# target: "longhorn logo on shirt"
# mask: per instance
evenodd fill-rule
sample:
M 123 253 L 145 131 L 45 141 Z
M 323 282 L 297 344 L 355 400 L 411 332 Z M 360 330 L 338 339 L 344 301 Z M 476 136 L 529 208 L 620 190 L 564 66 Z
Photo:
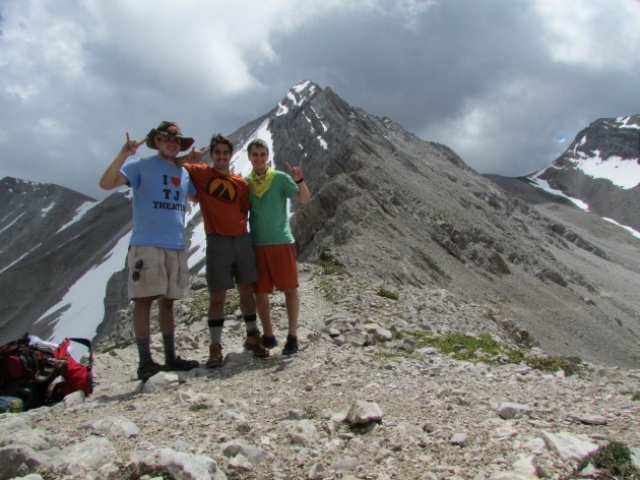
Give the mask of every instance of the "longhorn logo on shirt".
M 227 179 L 219 178 L 214 178 L 207 184 L 207 192 L 212 196 L 220 200 L 227 202 L 234 202 L 238 196 L 239 192 L 235 183 Z

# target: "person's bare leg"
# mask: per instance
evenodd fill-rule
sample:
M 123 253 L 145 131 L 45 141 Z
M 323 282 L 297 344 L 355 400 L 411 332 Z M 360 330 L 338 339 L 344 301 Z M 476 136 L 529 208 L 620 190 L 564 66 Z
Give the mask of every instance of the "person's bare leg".
M 158 322 L 162 333 L 166 335 L 167 334 L 174 334 L 175 330 L 174 309 L 173 311 L 174 299 L 161 298 L 158 303 L 159 310 L 158 311 Z
M 153 297 L 146 297 L 142 298 L 134 299 L 134 305 L 132 317 L 133 317 L 133 327 L 135 338 L 140 339 L 150 338 L 150 317 L 151 305 L 154 299 Z
M 269 294 L 263 292 L 259 293 L 254 293 L 255 298 L 256 308 L 259 319 L 263 329 L 264 336 L 269 337 L 273 336 L 273 328 L 271 320 L 270 311 L 270 307 Z
M 297 330 L 299 314 L 300 305 L 300 301 L 298 291 L 298 287 L 292 287 L 284 290 L 285 299 L 285 303 L 288 319 L 288 334 L 293 336 L 297 336 Z
M 240 296 L 240 309 L 244 318 L 247 337 L 244 344 L 245 349 L 251 350 L 255 356 L 261 358 L 269 357 L 269 350 L 265 347 L 257 324 L 256 303 L 254 296 L 254 291 L 253 284 L 237 284 L 237 288 Z
M 210 292 L 209 311 L 208 313 L 209 319 L 217 319 L 224 318 L 224 305 L 226 297 L 226 290 L 218 290 L 220 291 Z
M 239 295 L 239 304 L 240 310 L 243 315 L 252 314 L 256 314 L 256 302 L 254 298 L 253 288 L 253 284 L 237 284 L 237 288 Z

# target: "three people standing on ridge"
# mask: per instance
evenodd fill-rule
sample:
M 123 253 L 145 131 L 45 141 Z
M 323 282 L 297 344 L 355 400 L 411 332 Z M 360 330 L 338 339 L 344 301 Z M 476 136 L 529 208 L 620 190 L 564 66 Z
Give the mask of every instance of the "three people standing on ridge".
M 195 200 L 196 191 L 186 171 L 175 163 L 179 152 L 188 150 L 194 142 L 193 138 L 183 136 L 177 123 L 163 121 L 141 141 L 131 140 L 126 133 L 126 141 L 115 158 L 102 175 L 98 185 L 106 191 L 127 184 L 132 190 L 133 227 L 127 261 L 129 270 L 128 289 L 129 298 L 134 301 L 133 314 L 133 327 L 139 356 L 138 379 L 145 381 L 160 371 L 171 370 L 189 370 L 199 366 L 198 361 L 181 359 L 175 352 L 175 339 L 174 300 L 182 298 L 189 281 L 185 234 L 185 212 L 188 198 Z M 150 349 L 150 315 L 152 302 L 158 299 L 158 320 L 163 337 L 165 365 L 158 364 L 153 360 Z M 159 152 L 150 157 L 126 159 L 135 155 L 138 148 L 145 143 L 147 147 Z
M 248 335 L 243 345 L 258 357 L 267 357 L 278 343 L 273 333 L 269 297 L 275 288 L 284 292 L 289 331 L 282 354 L 291 355 L 298 351 L 297 328 L 300 304 L 295 248 L 287 211 L 287 199 L 293 199 L 306 204 L 310 197 L 302 175 L 302 166 L 293 167 L 286 163 L 289 174 L 273 170 L 269 165 L 269 148 L 263 140 L 253 140 L 247 148 L 253 169 L 246 179 L 232 172 L 230 166 L 234 146 L 229 139 L 218 134 L 212 136 L 208 153 L 213 166 L 196 163 L 181 163 L 199 158 L 204 152 L 193 150 L 183 158 L 177 155 L 193 146 L 193 138 L 183 136 L 177 123 L 164 121 L 139 142 L 126 136 L 126 142 L 100 179 L 101 188 L 109 190 L 126 184 L 132 188 L 133 227 L 127 261 L 130 273 L 128 285 L 129 298 L 134 302 L 133 325 L 139 356 L 138 379 L 146 380 L 160 371 L 193 369 L 200 365 L 197 361 L 183 359 L 175 354 L 175 324 L 173 306 L 174 300 L 182 298 L 189 281 L 185 234 L 185 214 L 187 199 L 200 203 L 207 238 L 206 275 L 209 296 L 208 325 L 210 337 L 209 357 L 206 363 L 207 369 L 223 365 L 221 338 L 225 318 L 224 307 L 227 290 L 236 286 L 240 297 L 240 308 Z M 166 365 L 157 364 L 152 358 L 150 348 L 150 316 L 152 302 L 158 299 L 158 320 L 163 337 Z M 158 151 L 157 155 L 145 158 L 132 157 L 142 144 Z M 264 330 L 263 336 L 258 329 L 258 314 Z

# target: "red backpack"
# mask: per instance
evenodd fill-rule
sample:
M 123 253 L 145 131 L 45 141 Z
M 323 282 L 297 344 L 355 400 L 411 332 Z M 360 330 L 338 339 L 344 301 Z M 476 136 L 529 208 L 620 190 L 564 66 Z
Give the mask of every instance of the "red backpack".
M 92 369 L 93 361 L 91 344 L 90 340 L 77 338 L 67 338 L 53 351 L 53 357 L 57 359 L 66 359 L 66 370 L 62 375 L 64 379 L 64 386 L 62 390 L 63 397 L 70 393 L 81 390 L 88 396 L 93 392 L 93 382 Z M 78 363 L 68 352 L 69 345 L 72 340 L 87 347 L 89 355 L 89 362 L 86 366 Z
M 91 343 L 88 339 L 67 338 L 58 347 L 53 350 L 30 344 L 30 337 L 26 334 L 22 338 L 8 343 L 0 347 L 0 396 L 10 396 L 22 399 L 25 410 L 60 401 L 68 394 L 81 389 L 88 396 L 93 390 L 92 366 L 93 362 Z M 88 347 L 89 361 L 88 365 L 80 365 L 68 352 L 69 345 L 72 340 Z

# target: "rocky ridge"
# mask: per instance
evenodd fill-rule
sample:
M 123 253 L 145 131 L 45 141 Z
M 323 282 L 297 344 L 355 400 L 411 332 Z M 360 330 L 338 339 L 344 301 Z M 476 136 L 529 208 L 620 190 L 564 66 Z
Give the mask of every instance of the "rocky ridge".
M 243 324 L 233 315 L 228 316 L 223 337 L 225 365 L 215 371 L 201 368 L 188 372 L 162 372 L 143 384 L 135 379 L 136 352 L 130 341 L 128 313 L 123 311 L 118 329 L 97 348 L 94 371 L 98 383 L 91 397 L 73 394 L 55 406 L 0 417 L 0 479 L 128 479 L 132 478 L 227 479 L 471 479 L 478 480 L 564 478 L 582 457 L 612 440 L 623 442 L 634 451 L 636 465 L 640 466 L 640 401 L 634 401 L 640 389 L 640 371 L 586 364 L 582 372 L 574 375 L 533 369 L 524 363 L 476 363 L 455 360 L 430 347 L 421 348 L 410 334 L 439 333 L 488 334 L 511 345 L 525 348 L 528 355 L 544 357 L 534 338 L 504 315 L 498 303 L 467 302 L 447 290 L 404 286 L 394 289 L 398 300 L 378 295 L 387 286 L 371 279 L 342 273 L 324 274 L 318 265 L 301 264 L 301 352 L 292 358 L 282 356 L 278 346 L 269 359 L 257 359 L 242 350 Z M 203 316 L 207 297 L 203 279 L 195 278 L 190 295 L 179 304 L 178 352 L 184 357 L 206 360 L 208 336 Z M 286 332 L 286 316 L 281 295 L 273 298 L 276 333 L 282 341 Z M 153 336 L 156 359 L 162 359 L 160 335 Z
M 578 198 L 589 205 L 589 210 L 604 217 L 613 218 L 618 222 L 640 230 L 640 222 L 636 213 L 635 206 L 640 198 L 640 189 L 630 184 L 622 188 L 607 178 L 599 178 L 587 169 L 583 170 L 583 163 L 596 162 L 604 170 L 624 170 L 628 179 L 635 178 L 634 172 L 640 159 L 640 114 L 616 118 L 601 118 L 593 122 L 587 127 L 578 132 L 568 148 L 549 166 L 540 171 L 527 176 L 523 180 L 537 184 L 537 179 L 544 180 L 553 188 L 562 192 L 572 198 Z M 609 165 L 620 162 L 619 166 Z

